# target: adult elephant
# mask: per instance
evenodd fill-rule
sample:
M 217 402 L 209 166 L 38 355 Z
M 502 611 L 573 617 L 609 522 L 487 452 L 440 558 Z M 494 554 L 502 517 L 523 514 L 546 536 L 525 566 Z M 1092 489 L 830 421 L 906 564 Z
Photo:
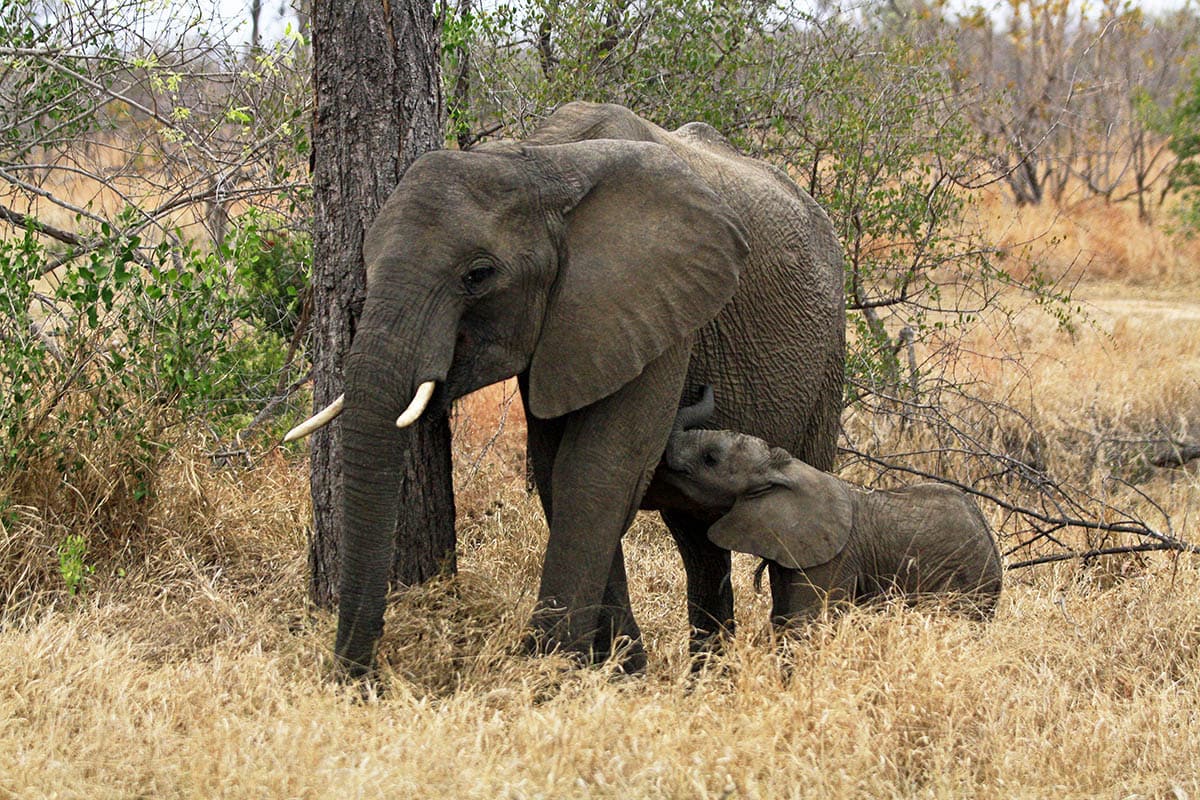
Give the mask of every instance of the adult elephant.
M 382 624 L 398 489 L 394 470 L 380 469 L 400 428 L 417 419 L 429 403 L 440 405 L 501 379 L 517 375 L 528 422 L 528 447 L 550 531 L 529 645 L 538 650 L 562 649 L 600 659 L 624 636 L 626 668 L 639 669 L 646 660 L 628 597 L 621 538 L 642 503 L 684 394 L 711 384 L 723 401 L 711 424 L 750 433 L 785 447 L 817 468 L 831 468 L 841 401 L 844 347 L 841 253 L 829 220 L 812 199 L 776 168 L 741 156 L 709 126 L 693 123 L 670 133 L 619 106 L 572 103 L 559 109 L 526 141 L 425 154 L 410 167 L 373 224 L 364 243 L 368 296 L 345 367 L 343 426 L 345 519 L 336 656 L 353 674 L 370 670 Z M 655 486 L 644 503 L 661 509 L 683 556 L 688 582 L 689 615 L 696 647 L 733 625 L 730 553 L 707 542 L 707 522 Z M 297 435 L 333 418 L 343 407 L 342 399 L 298 429 Z

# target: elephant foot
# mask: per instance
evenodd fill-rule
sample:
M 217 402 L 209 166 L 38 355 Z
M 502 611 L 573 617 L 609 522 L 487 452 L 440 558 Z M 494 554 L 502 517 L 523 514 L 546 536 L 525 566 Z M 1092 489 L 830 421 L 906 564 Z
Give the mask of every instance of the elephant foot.
M 647 658 L 640 629 L 628 606 L 627 594 L 625 598 L 625 605 L 619 605 L 606 589 L 606 603 L 600 611 L 592 652 L 593 663 L 599 665 L 610 661 L 622 675 L 635 675 L 644 673 L 647 665 Z M 622 587 L 625 582 L 622 575 Z
M 612 661 L 621 675 L 644 674 L 647 664 L 647 655 L 640 636 L 614 635 L 610 632 L 600 635 L 582 636 L 571 631 L 567 614 L 561 608 L 551 606 L 538 609 L 531 618 L 530 627 L 522 642 L 521 649 L 526 655 L 537 657 L 551 655 L 565 656 L 577 667 L 597 666 Z
M 620 636 L 608 642 L 606 647 L 601 648 L 599 638 L 592 652 L 592 664 L 599 665 L 612 662 L 618 674 L 624 676 L 643 675 L 646 671 L 648 661 L 646 651 L 640 638 L 632 638 L 625 636 Z
M 334 656 L 334 676 L 340 682 L 348 684 L 373 682 L 377 676 L 373 653 L 370 659 L 366 661 L 357 659 L 346 658 L 339 654 Z
M 561 655 L 583 667 L 591 663 L 591 637 L 586 638 L 572 635 L 569 616 L 565 607 L 552 602 L 542 604 L 534 611 L 520 649 L 527 655 L 534 657 Z

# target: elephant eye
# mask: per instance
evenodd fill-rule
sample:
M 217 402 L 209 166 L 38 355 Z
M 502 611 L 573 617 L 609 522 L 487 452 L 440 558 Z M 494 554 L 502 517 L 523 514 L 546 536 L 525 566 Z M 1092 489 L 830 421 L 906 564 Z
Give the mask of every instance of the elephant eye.
M 719 460 L 718 454 L 712 450 L 705 450 L 702 457 L 703 463 L 708 467 L 718 466 Z
M 490 278 L 495 274 L 496 268 L 489 264 L 482 264 L 474 267 L 465 274 L 462 279 L 464 286 L 469 290 L 477 290 Z

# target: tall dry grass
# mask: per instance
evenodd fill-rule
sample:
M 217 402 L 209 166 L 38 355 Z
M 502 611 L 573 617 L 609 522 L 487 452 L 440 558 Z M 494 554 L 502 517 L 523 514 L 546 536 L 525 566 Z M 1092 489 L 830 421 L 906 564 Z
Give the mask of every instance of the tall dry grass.
M 1192 561 L 1161 558 L 1131 576 L 1100 582 L 1075 564 L 1014 575 L 991 625 L 897 606 L 823 621 L 779 652 L 768 639 L 764 603 L 749 588 L 750 563 L 738 560 L 743 633 L 720 669 L 690 679 L 685 656 L 680 568 L 664 533 L 646 520 L 629 536 L 634 601 L 653 657 L 646 678 L 617 681 L 606 670 L 570 671 L 554 659 L 529 660 L 510 653 L 533 597 L 542 530 L 534 503 L 509 481 L 495 487 L 500 504 L 464 524 L 462 574 L 396 598 L 381 651 L 387 672 L 386 693 L 365 701 L 328 678 L 332 619 L 304 608 L 301 521 L 294 502 L 305 484 L 301 471 L 279 465 L 274 482 L 208 474 L 181 499 L 186 506 L 209 499 L 211 529 L 189 535 L 120 576 L 101 576 L 86 598 L 7 621 L 0 643 L 0 790 L 16 797 L 240 796 L 671 797 L 1063 797 L 1196 796 L 1200 771 L 1200 572 Z
M 215 468 L 199 443 L 177 441 L 159 468 L 140 534 L 119 548 L 95 549 L 88 592 L 73 599 L 54 580 L 58 530 L 35 507 L 23 510 L 0 531 L 0 560 L 7 585 L 22 586 L 22 568 L 37 599 L 9 605 L 0 617 L 0 797 L 799 797 L 1200 798 L 1200 559 L 1161 554 L 1011 571 L 996 618 L 989 624 L 897 605 L 820 620 L 795 641 L 775 642 L 766 623 L 767 600 L 752 587 L 753 559 L 734 557 L 740 635 L 718 667 L 692 677 L 686 655 L 683 574 L 669 537 L 654 518 L 642 515 L 626 539 L 632 594 L 651 660 L 645 677 L 620 680 L 607 669 L 573 670 L 555 658 L 529 659 L 513 653 L 535 596 L 546 529 L 536 500 L 524 492 L 520 412 L 510 387 L 495 387 L 464 402 L 456 426 L 460 574 L 395 596 L 380 649 L 384 688 L 367 697 L 330 679 L 334 619 L 306 605 L 307 469 L 304 461 L 277 450 L 259 453 L 253 469 Z M 1184 282 L 1147 286 L 1154 269 L 1081 286 L 1092 320 L 1069 332 L 1033 312 L 1002 330 L 982 328 L 969 351 L 986 355 L 992 336 L 1012 336 L 1027 356 L 1017 363 L 967 355 L 961 368 L 1038 417 L 1052 467 L 1095 488 L 1169 511 L 1177 534 L 1197 541 L 1200 479 L 1195 468 L 1129 472 L 1125 486 L 1103 479 L 1130 458 L 1114 441 L 1163 424 L 1195 435 L 1200 413 L 1200 302 Z M 89 533 L 120 536 L 113 520 Z
M 1118 281 L 1127 286 L 1150 288 L 1166 284 L 1195 286 L 1200 279 L 1200 241 L 1172 232 L 1173 202 L 1155 209 L 1151 222 L 1140 221 L 1134 203 L 1112 204 L 1089 194 L 1076 184 L 1060 204 L 1048 202 L 1038 206 L 1015 207 L 1010 197 L 998 186 L 972 194 L 971 223 L 985 233 L 985 239 L 1011 258 L 1006 264 L 1017 276 L 1024 276 L 1028 265 L 1035 263 L 1052 275 L 1077 279 Z

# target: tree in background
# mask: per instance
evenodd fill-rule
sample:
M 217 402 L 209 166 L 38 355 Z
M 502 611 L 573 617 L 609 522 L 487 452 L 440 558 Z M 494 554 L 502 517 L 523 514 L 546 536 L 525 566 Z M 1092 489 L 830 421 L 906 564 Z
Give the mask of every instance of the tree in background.
M 410 160 L 442 142 L 437 27 L 429 3 L 321 7 L 316 76 L 323 117 L 312 125 L 309 49 L 294 28 L 269 41 L 252 29 L 249 43 L 202 4 L 174 3 L 168 13 L 137 0 L 95 5 L 19 0 L 0 6 L 0 295 L 0 526 L 18 506 L 89 538 L 85 550 L 95 555 L 129 548 L 166 444 L 198 435 L 210 439 L 214 467 L 252 465 L 257 455 L 249 433 L 278 413 L 314 373 L 317 399 L 335 393 L 362 290 L 361 237 Z M 419 432 L 411 463 L 412 516 L 400 524 L 394 578 L 410 584 L 453 564 L 453 506 L 450 498 L 445 419 Z M 311 595 L 324 606 L 334 601 L 337 588 L 336 440 L 326 431 L 314 448 L 315 520 Z M 307 179 L 311 126 L 320 145 L 315 161 L 317 272 L 310 281 L 312 196 Z M 117 452 L 92 453 L 101 444 Z
M 431 3 L 425 0 L 337 3 L 328 0 L 312 5 L 312 32 L 316 101 L 314 120 L 314 347 L 314 401 L 321 409 L 342 393 L 343 365 L 365 297 L 365 271 L 361 246 L 366 230 L 408 166 L 422 153 L 442 145 L 442 104 L 438 30 Z M 426 413 L 418 423 L 396 433 L 405 477 L 393 559 L 392 581 L 406 586 L 455 567 L 454 509 L 450 467 L 449 423 L 445 414 Z M 315 521 L 310 543 L 311 593 L 314 602 L 327 608 L 338 601 L 339 547 L 342 525 L 340 430 L 335 423 L 313 435 L 311 477 Z M 342 614 L 353 613 L 353 599 L 342 597 Z
M 1163 136 L 1175 157 L 1166 191 L 1175 193 L 1181 199 L 1175 213 L 1180 232 L 1193 237 L 1200 228 L 1200 61 L 1191 63 L 1191 75 L 1181 85 L 1170 107 L 1164 110 L 1154 107 L 1145 110 L 1149 123 Z
M 1072 184 L 1109 202 L 1136 201 L 1142 222 L 1149 222 L 1157 189 L 1172 165 L 1163 137 L 1155 132 L 1145 111 L 1149 107 L 1167 107 L 1197 38 L 1197 18 L 1188 9 L 1160 13 L 1156 18 L 1133 3 L 1108 0 L 1095 5 L 1052 0 L 1011 0 L 1004 7 L 1001 23 L 980 6 L 954 16 L 943 2 L 921 7 L 933 24 L 954 37 L 956 46 L 949 74 L 960 89 L 980 87 L 983 101 L 964 108 L 974 127 L 982 134 L 991 165 L 1018 204 L 1038 204 L 1048 197 L 1058 202 Z

